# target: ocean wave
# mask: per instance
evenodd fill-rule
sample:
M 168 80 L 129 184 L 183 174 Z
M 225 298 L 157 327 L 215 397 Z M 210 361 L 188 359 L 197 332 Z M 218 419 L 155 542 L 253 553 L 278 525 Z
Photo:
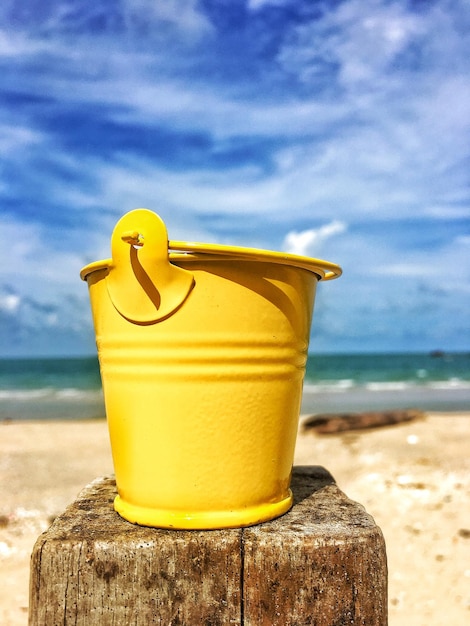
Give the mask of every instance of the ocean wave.
M 18 389 L 2 389 L 0 392 L 0 400 L 36 400 L 47 397 L 51 395 L 51 389 L 32 389 L 28 390 Z
M 427 387 L 428 386 L 435 389 L 470 389 L 470 381 L 456 378 L 453 378 L 446 381 L 436 381 L 428 383 Z
M 87 400 L 94 400 L 102 397 L 102 390 L 97 390 L 70 388 L 59 389 L 53 388 L 40 388 L 38 389 L 0 389 L 0 401 L 15 401 L 19 402 L 48 401 L 55 401 L 59 402 L 68 401 L 74 401 L 81 402 Z
M 372 391 L 400 391 L 412 388 L 417 386 L 416 382 L 394 381 L 388 381 L 384 382 L 368 382 L 363 385 L 365 389 Z
M 317 381 L 319 382 L 306 381 L 304 384 L 304 391 L 311 392 L 346 392 L 352 389 L 357 386 L 357 385 L 353 379 L 342 379 L 344 380 L 332 381 Z
M 427 380 L 391 381 L 359 381 L 351 379 L 313 381 L 309 380 L 305 381 L 304 388 L 304 393 L 344 393 L 358 390 L 374 392 L 378 392 L 420 390 L 470 390 L 470 381 L 457 378 L 453 378 L 446 380 L 441 380 L 431 381 Z

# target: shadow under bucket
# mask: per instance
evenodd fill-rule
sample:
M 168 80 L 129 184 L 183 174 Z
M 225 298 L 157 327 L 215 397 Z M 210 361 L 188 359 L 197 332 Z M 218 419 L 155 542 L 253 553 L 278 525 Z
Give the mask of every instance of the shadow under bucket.
M 164 222 L 150 210 L 139 209 L 127 213 L 117 224 L 112 235 L 112 259 L 95 262 L 82 269 L 80 277 L 88 282 L 118 493 L 114 505 L 117 512 L 128 521 L 149 526 L 184 529 L 206 529 L 247 526 L 275 518 L 292 507 L 290 484 L 316 284 L 340 276 L 341 268 L 329 262 L 292 255 L 245 248 L 169 241 Z

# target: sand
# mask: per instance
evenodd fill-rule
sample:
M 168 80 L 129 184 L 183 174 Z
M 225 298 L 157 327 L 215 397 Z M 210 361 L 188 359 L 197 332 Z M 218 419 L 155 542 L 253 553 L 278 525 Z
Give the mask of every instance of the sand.
M 380 429 L 330 436 L 299 432 L 295 463 L 322 465 L 331 472 L 342 490 L 351 498 L 363 504 L 381 528 L 386 540 L 389 568 L 389 626 L 459 626 L 470 622 L 470 459 L 468 437 L 470 433 L 470 413 L 430 413 L 424 420 Z M 85 485 L 98 476 L 113 472 L 105 420 L 83 422 L 26 422 L 0 423 L 0 483 L 2 487 L 0 506 L 0 625 L 5 626 L 25 626 L 27 622 L 30 553 L 37 538 Z

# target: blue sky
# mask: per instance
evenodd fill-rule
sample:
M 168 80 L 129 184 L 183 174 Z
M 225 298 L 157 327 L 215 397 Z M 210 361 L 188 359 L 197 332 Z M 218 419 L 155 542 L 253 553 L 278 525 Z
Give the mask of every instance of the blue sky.
M 165 220 L 171 238 L 284 250 L 331 260 L 343 266 L 344 274 L 339 280 L 319 285 L 310 350 L 320 352 L 447 349 L 470 350 L 470 4 L 465 0 L 198 0 L 41 0 L 3 0 L 0 7 L 0 225 L 4 240 L 0 250 L 0 356 L 95 354 L 95 347 L 86 285 L 77 276 L 82 265 L 109 256 L 109 237 L 116 221 L 126 211 L 143 206 L 157 211 Z

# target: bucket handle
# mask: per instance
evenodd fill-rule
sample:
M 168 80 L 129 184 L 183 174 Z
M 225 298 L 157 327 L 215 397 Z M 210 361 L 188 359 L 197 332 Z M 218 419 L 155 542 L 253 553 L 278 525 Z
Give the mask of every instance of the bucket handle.
M 183 304 L 194 285 L 194 277 L 192 273 L 174 265 L 169 262 L 167 229 L 162 219 L 155 213 L 147 209 L 136 209 L 125 214 L 117 223 L 111 236 L 112 261 L 109 266 L 109 272 L 106 278 L 108 294 L 114 306 L 123 317 L 132 322 L 140 324 L 150 324 L 167 318 Z

